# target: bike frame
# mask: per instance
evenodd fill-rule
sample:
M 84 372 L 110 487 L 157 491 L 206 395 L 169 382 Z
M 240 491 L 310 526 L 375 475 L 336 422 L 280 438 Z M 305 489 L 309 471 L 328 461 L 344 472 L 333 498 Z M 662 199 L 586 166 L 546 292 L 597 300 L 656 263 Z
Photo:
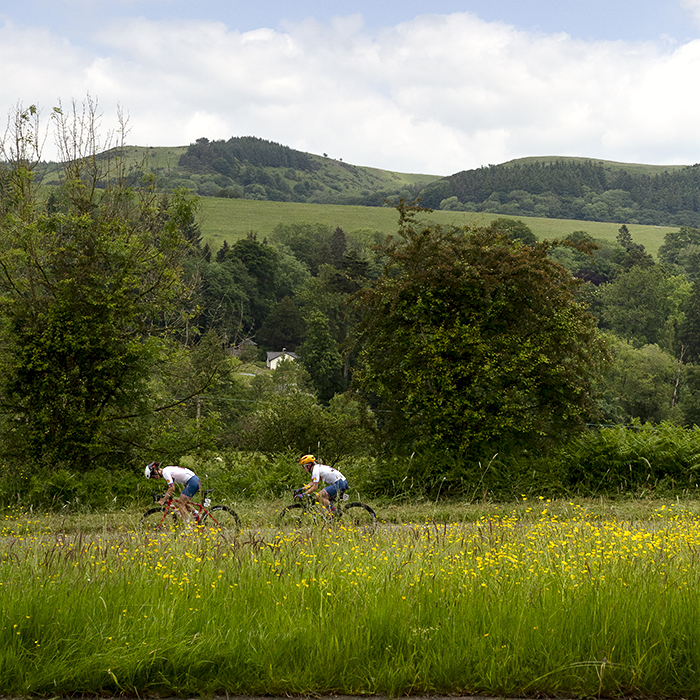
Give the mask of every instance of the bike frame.
M 208 507 L 210 499 L 205 495 L 211 492 L 211 490 L 206 490 L 202 492 L 202 502 L 198 502 L 188 501 L 187 506 L 188 510 L 194 516 L 195 524 L 199 524 L 205 518 L 209 519 L 219 527 L 220 523 L 215 517 L 212 512 Z M 171 495 L 163 505 L 164 510 L 160 523 L 164 523 L 167 518 L 171 516 L 180 517 L 178 508 L 174 501 L 178 498 Z M 154 493 L 153 498 L 154 502 L 158 502 L 162 496 Z

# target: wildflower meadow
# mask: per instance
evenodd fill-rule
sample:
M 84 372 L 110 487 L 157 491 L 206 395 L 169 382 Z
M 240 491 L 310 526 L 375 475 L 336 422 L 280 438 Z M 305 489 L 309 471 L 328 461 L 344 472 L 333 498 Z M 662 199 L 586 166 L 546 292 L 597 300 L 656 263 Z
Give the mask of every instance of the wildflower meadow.
M 83 520 L 6 509 L 0 531 L 0 693 L 17 696 L 41 696 L 122 694 L 141 697 L 169 695 L 277 695 L 333 693 L 357 695 L 472 694 L 590 697 L 649 696 L 700 697 L 700 517 L 697 503 L 644 503 L 628 513 L 597 512 L 591 504 L 534 500 L 507 507 L 489 506 L 454 518 L 385 519 L 373 527 L 351 528 L 339 523 L 289 528 L 274 525 L 274 511 L 250 511 L 239 532 L 203 528 L 190 532 L 142 533 L 135 513 Z

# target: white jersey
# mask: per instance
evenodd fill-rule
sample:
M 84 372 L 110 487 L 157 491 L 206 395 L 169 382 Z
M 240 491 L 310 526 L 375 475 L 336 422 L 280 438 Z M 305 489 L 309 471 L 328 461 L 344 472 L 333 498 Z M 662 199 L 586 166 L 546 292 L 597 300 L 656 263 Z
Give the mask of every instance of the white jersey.
M 194 472 L 188 469 L 177 466 L 169 466 L 162 469 L 163 477 L 169 486 L 175 482 L 184 485 L 194 476 L 196 476 Z
M 314 465 L 312 473 L 312 482 L 317 485 L 321 479 L 327 484 L 333 484 L 337 481 L 345 478 L 339 470 L 319 463 Z

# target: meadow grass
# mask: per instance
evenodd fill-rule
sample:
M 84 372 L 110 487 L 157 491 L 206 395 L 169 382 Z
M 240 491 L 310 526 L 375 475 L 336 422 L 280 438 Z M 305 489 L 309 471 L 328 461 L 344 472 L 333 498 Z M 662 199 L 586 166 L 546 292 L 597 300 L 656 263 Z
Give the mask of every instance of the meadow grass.
M 217 250 L 225 240 L 230 244 L 252 232 L 261 240 L 269 236 L 278 224 L 305 223 L 321 223 L 333 227 L 341 227 L 348 234 L 377 231 L 384 235 L 396 234 L 398 222 L 398 214 L 394 208 L 259 201 L 253 200 L 206 197 L 202 199 L 200 221 L 203 239 L 213 250 Z M 562 238 L 576 231 L 586 231 L 594 238 L 612 241 L 616 239 L 621 223 L 614 223 L 514 216 L 508 218 L 519 219 L 526 223 L 540 240 Z M 486 226 L 495 218 L 504 218 L 502 214 L 440 211 L 420 216 L 428 223 Z M 642 244 L 651 255 L 656 255 L 666 233 L 679 228 L 629 224 L 628 228 L 635 242 Z
M 342 524 L 293 530 L 275 527 L 272 506 L 252 507 L 243 530 L 235 536 L 204 530 L 183 537 L 176 531 L 154 536 L 137 531 L 138 512 L 115 514 L 76 524 L 68 517 L 6 511 L 0 534 L 0 640 L 0 692 L 10 695 L 123 694 L 143 696 L 236 694 L 381 694 L 393 697 L 420 693 L 530 695 L 697 697 L 700 663 L 699 518 L 696 503 L 642 503 L 615 517 L 604 503 L 551 502 L 542 499 L 505 506 L 460 504 L 463 510 L 474 508 L 471 519 L 396 518 L 371 529 L 351 529 Z

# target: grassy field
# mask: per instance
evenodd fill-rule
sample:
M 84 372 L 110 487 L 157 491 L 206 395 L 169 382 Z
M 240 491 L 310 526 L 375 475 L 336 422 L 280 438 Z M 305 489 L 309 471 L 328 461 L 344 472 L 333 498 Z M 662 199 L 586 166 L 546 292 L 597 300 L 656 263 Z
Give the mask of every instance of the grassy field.
M 334 227 L 340 226 L 348 233 L 363 231 L 378 231 L 386 235 L 396 232 L 398 217 L 396 210 L 390 207 L 371 207 L 259 201 L 251 200 L 207 197 L 202 199 L 201 223 L 203 238 L 216 251 L 226 239 L 229 244 L 253 231 L 261 240 L 270 235 L 278 224 L 303 223 L 322 223 Z M 525 217 L 517 217 L 527 224 L 540 239 L 561 238 L 575 231 L 586 231 L 593 237 L 608 240 L 615 240 L 621 224 L 596 222 Z M 438 211 L 425 216 L 425 220 L 446 225 L 450 224 L 467 225 L 487 225 L 491 220 L 503 216 L 496 214 Z M 640 243 L 652 254 L 656 255 L 666 233 L 678 228 L 635 225 L 628 225 L 629 229 L 635 242 Z
M 0 640 L 0 694 L 30 696 L 122 694 L 141 697 L 228 694 L 382 694 L 394 697 L 424 693 L 594 697 L 698 697 L 700 661 L 700 560 L 700 504 L 694 501 L 554 502 L 537 499 L 508 505 L 443 502 L 407 506 L 375 504 L 380 515 L 389 516 L 376 528 L 352 529 L 339 523 L 321 528 L 280 529 L 273 524 L 282 502 L 239 504 L 245 528 L 235 536 L 205 530 L 183 537 L 176 531 L 155 537 L 138 532 L 138 512 L 55 516 L 6 511 L 0 534 Z

